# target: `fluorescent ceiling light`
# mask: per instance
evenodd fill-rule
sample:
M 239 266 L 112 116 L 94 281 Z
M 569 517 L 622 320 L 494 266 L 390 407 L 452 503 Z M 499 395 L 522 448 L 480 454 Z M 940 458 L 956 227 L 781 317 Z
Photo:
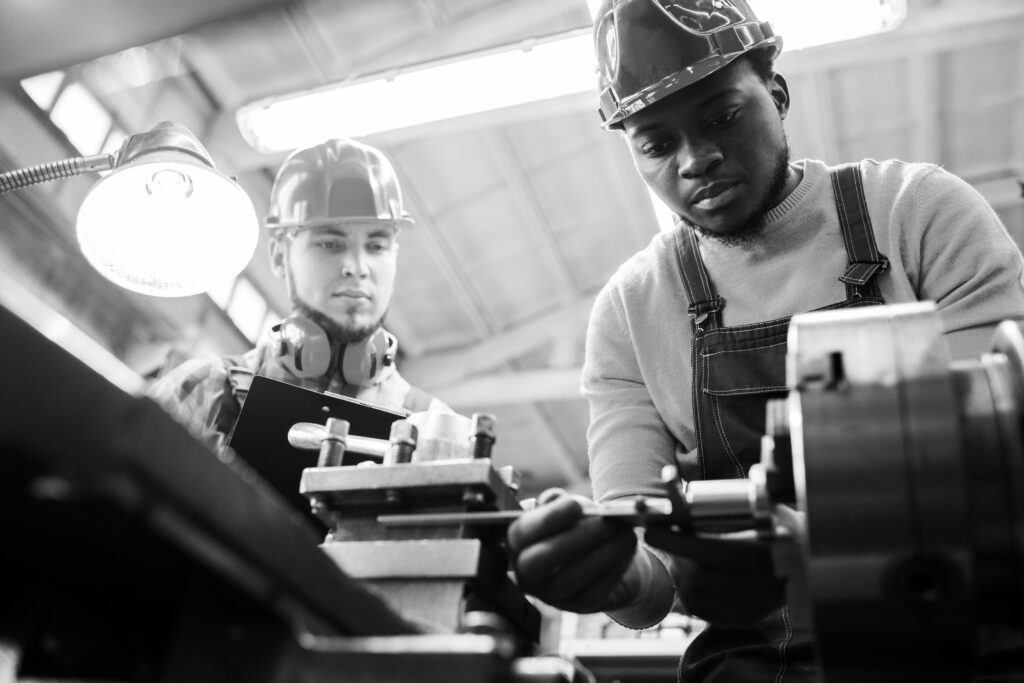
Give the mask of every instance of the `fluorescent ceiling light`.
M 241 133 L 250 146 L 263 153 L 287 151 L 335 137 L 357 137 L 579 93 L 596 91 L 596 70 L 589 28 L 557 36 L 521 43 L 448 60 L 398 69 L 317 89 L 258 101 L 241 107 L 235 115 Z M 787 51 L 865 36 L 895 28 L 906 15 L 906 0 L 748 0 L 758 17 L 771 21 L 783 39 Z
M 596 89 L 595 65 L 589 28 L 542 42 L 532 42 L 510 46 L 460 59 L 379 74 L 373 77 L 287 96 L 259 101 L 240 108 L 236 116 L 241 134 L 253 148 L 262 152 L 286 151 L 334 137 L 359 137 L 382 131 L 408 127 Z

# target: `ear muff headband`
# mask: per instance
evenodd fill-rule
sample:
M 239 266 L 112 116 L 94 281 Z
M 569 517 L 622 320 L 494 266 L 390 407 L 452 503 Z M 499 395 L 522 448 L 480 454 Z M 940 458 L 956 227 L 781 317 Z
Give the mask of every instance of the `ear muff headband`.
M 293 314 L 280 322 L 271 329 L 272 350 L 275 356 L 288 371 L 298 377 L 306 379 L 317 379 L 330 374 L 337 368 L 346 384 L 358 386 L 370 386 L 376 382 L 385 368 L 393 363 L 397 347 L 397 339 L 382 329 L 377 329 L 366 341 L 342 346 L 337 355 L 332 347 L 329 336 L 319 325 L 302 315 Z

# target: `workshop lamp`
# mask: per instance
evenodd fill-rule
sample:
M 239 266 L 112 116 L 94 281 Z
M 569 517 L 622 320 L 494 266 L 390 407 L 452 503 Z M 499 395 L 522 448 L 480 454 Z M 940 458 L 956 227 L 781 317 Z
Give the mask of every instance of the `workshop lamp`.
M 91 172 L 112 171 L 89 191 L 79 210 L 75 227 L 81 250 L 89 263 L 108 279 L 126 289 L 153 296 L 176 297 L 197 294 L 241 271 L 252 257 L 259 235 L 258 219 L 250 198 L 238 184 L 218 171 L 205 148 L 186 127 L 173 122 L 162 122 L 145 132 L 132 135 L 113 153 L 73 158 L 0 174 L 0 194 L 30 185 Z
M 243 106 L 236 111 L 236 122 L 243 138 L 254 149 L 262 153 L 288 151 L 334 137 L 357 137 L 596 90 L 596 65 L 590 27 L 427 63 L 402 67 L 314 89 L 259 100 Z M 880 33 L 897 27 L 906 16 L 906 0 L 747 0 L 756 14 L 771 21 L 789 51 Z M 592 16 L 601 0 L 587 0 Z

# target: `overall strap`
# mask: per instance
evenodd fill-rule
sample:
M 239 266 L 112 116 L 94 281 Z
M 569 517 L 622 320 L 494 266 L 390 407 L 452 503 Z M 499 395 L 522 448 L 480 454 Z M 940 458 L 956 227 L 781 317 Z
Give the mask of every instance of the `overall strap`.
M 673 234 L 678 262 L 689 304 L 688 311 L 691 322 L 697 327 L 711 316 L 711 326 L 717 327 L 719 323 L 717 314 L 724 304 L 724 300 L 716 294 L 699 252 L 699 247 L 693 230 L 685 225 L 676 229 Z
M 860 167 L 856 164 L 847 164 L 834 168 L 830 172 L 838 215 L 849 264 L 839 280 L 844 283 L 848 299 L 881 296 L 875 277 L 889 266 L 888 258 L 879 252 L 868 212 Z

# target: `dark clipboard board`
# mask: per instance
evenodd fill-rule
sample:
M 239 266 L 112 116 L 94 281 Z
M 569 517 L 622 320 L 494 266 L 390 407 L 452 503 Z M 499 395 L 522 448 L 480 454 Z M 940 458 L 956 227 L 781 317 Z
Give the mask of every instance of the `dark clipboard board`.
M 295 423 L 308 422 L 324 424 L 329 417 L 344 419 L 350 423 L 349 434 L 388 440 L 392 422 L 406 417 L 408 413 L 333 394 L 327 394 L 261 376 L 254 376 L 229 441 L 231 448 L 256 470 L 265 481 L 291 504 L 319 525 L 319 521 L 309 513 L 309 500 L 298 492 L 302 469 L 317 466 L 318 452 L 294 448 L 287 441 L 288 432 Z M 358 459 L 344 464 L 356 464 Z

